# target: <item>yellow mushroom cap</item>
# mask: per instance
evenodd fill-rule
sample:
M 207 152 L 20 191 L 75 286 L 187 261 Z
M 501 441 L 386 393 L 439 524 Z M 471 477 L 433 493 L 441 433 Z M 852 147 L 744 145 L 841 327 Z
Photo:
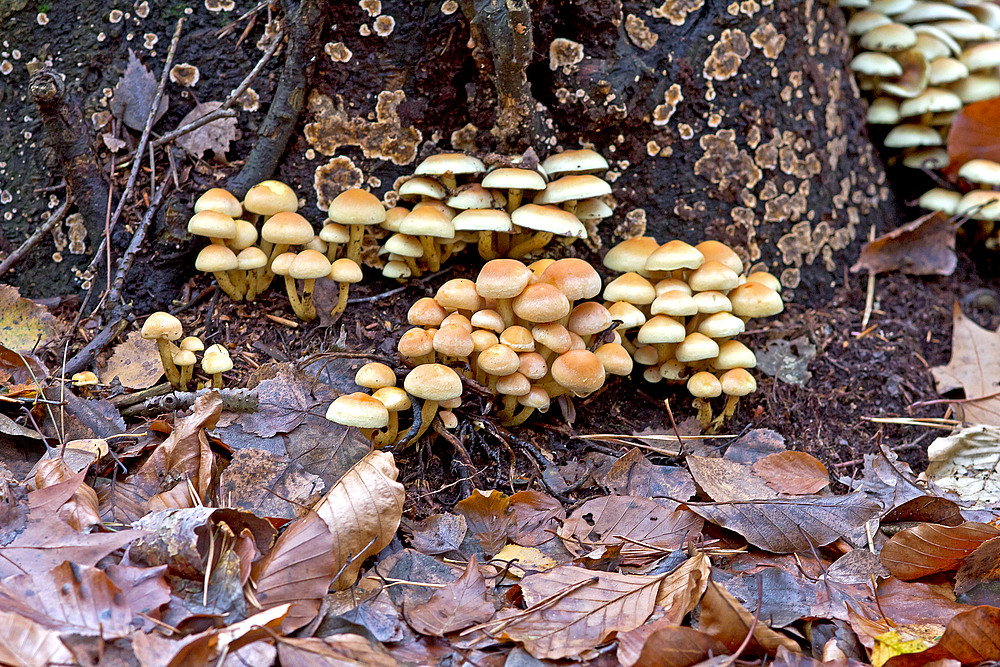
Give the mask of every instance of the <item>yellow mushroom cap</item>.
M 307 249 L 298 253 L 290 265 L 288 275 L 296 279 L 314 280 L 320 278 L 328 276 L 331 270 L 331 263 L 323 254 L 315 250 Z
M 333 280 L 339 283 L 355 283 L 360 282 L 363 278 L 363 274 L 359 265 L 351 259 L 343 258 L 335 261 L 331 266 L 329 277 Z
M 388 425 L 389 416 L 387 407 L 380 400 L 361 392 L 357 392 L 340 396 L 331 403 L 325 415 L 326 419 L 343 425 L 361 428 L 382 428 Z
M 357 372 L 355 378 L 355 383 L 359 386 L 371 389 L 379 389 L 385 387 L 395 387 L 396 377 L 394 372 L 388 365 L 377 362 L 370 362 L 363 365 Z
M 743 368 L 735 368 L 729 370 L 720 377 L 721 385 L 723 393 L 730 396 L 744 396 L 754 392 L 757 387 L 755 379 L 748 371 Z
M 202 368 L 205 373 L 212 374 L 227 372 L 233 368 L 233 362 L 226 348 L 219 344 L 214 344 L 205 351 L 202 361 Z
M 226 190 L 221 188 L 211 188 L 201 195 L 196 201 L 194 205 L 195 214 L 206 210 L 210 210 L 225 214 L 231 218 L 239 218 L 242 214 L 243 210 L 239 201 L 236 197 Z
M 409 396 L 403 389 L 393 386 L 379 387 L 371 396 L 384 404 L 388 411 L 393 412 L 397 412 L 411 408 L 411 402 Z
M 154 313 L 147 318 L 141 330 L 141 336 L 145 339 L 157 339 L 161 338 L 170 341 L 179 339 L 183 333 L 181 322 L 176 317 L 165 312 L 160 311 Z
M 590 394 L 603 386 L 606 376 L 604 367 L 597 355 L 586 350 L 571 350 L 556 358 L 551 365 L 552 378 L 560 385 L 572 393 L 579 396 Z
M 270 217 L 261 228 L 260 235 L 262 239 L 274 244 L 289 245 L 305 245 L 314 239 L 314 232 L 311 224 L 302 216 L 294 212 L 278 212 Z
M 701 398 L 713 398 L 722 395 L 722 385 L 719 379 L 712 374 L 706 371 L 701 371 L 691 376 L 687 382 L 687 389 L 693 396 Z
M 462 393 L 462 383 L 460 378 L 454 370 L 441 364 L 423 364 L 411 370 L 404 380 L 404 389 L 411 395 L 427 400 L 439 402 L 460 397 Z
M 187 227 L 188 232 L 194 235 L 222 239 L 234 239 L 237 235 L 238 229 L 236 221 L 230 216 L 213 210 L 205 210 L 197 213 L 189 219 Z
M 272 216 L 281 212 L 295 212 L 298 207 L 298 199 L 294 192 L 288 185 L 276 180 L 266 180 L 252 187 L 248 192 L 244 201 L 244 208 L 251 213 L 267 216 Z
M 337 196 L 331 203 L 328 209 L 328 218 L 333 222 L 348 226 L 353 225 L 372 225 L 384 222 L 386 218 L 386 211 L 379 199 L 367 191 L 359 189 L 348 189 Z

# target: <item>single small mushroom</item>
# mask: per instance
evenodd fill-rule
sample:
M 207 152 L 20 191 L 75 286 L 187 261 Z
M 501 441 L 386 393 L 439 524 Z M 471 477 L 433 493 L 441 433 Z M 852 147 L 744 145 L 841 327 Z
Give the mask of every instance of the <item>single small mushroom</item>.
M 373 441 L 376 430 L 386 427 L 389 423 L 389 412 L 384 404 L 376 398 L 362 392 L 356 392 L 340 396 L 332 402 L 326 413 L 326 419 L 343 425 L 356 427 L 366 439 Z
M 431 206 L 417 207 L 407 215 L 400 224 L 399 228 L 401 233 L 419 238 L 423 248 L 423 258 L 432 273 L 440 270 L 440 259 L 441 255 L 439 241 L 441 239 L 453 238 L 455 234 L 455 228 L 449 217 L 438 208 Z
M 348 228 L 343 225 L 335 223 L 326 223 L 319 233 L 319 238 L 327 243 L 327 258 L 331 263 L 337 259 L 338 252 L 341 246 L 349 242 L 350 238 L 350 232 Z
M 575 238 L 588 238 L 586 229 L 576 216 L 569 212 L 552 205 L 541 205 L 533 203 L 522 206 L 510 214 L 513 225 L 529 231 L 523 240 L 517 240 L 507 253 L 509 257 L 518 258 L 545 247 L 554 235 Z
M 236 255 L 228 246 L 211 244 L 200 251 L 196 259 L 195 268 L 199 271 L 213 274 L 222 290 L 234 301 L 243 301 L 246 285 L 238 285 L 233 282 L 230 272 L 238 270 L 238 260 Z
M 398 424 L 399 425 L 398 413 L 411 408 L 411 402 L 409 396 L 403 389 L 393 386 L 386 386 L 376 389 L 373 393 L 372 397 L 383 403 L 387 409 L 389 418 L 387 429 L 384 433 L 377 434 L 374 439 L 376 446 L 383 447 L 394 444 L 399 436 Z
M 186 391 L 193 375 L 193 370 L 197 360 L 195 353 L 191 350 L 181 349 L 171 357 L 173 362 L 178 368 L 180 373 L 178 389 L 181 391 Z
M 285 277 L 286 289 L 289 293 L 294 308 L 296 303 L 299 303 L 295 313 L 302 319 L 307 322 L 316 318 L 317 314 L 312 301 L 312 296 L 316 280 L 328 276 L 331 270 L 331 264 L 325 255 L 315 250 L 307 249 L 297 254 L 289 267 L 288 273 Z M 292 292 L 298 293 L 296 280 L 303 280 L 302 295 L 296 299 L 291 296 Z
M 363 274 L 359 265 L 347 257 L 334 261 L 329 272 L 329 277 L 339 284 L 338 302 L 332 310 L 330 314 L 333 321 L 337 321 L 346 308 L 348 299 L 350 284 L 360 282 L 363 278 Z
M 155 312 L 146 319 L 141 330 L 142 338 L 156 341 L 161 362 L 168 381 L 175 387 L 179 386 L 180 378 L 180 373 L 172 360 L 172 353 L 170 342 L 181 338 L 183 331 L 181 323 L 176 317 L 165 312 Z
M 712 409 L 711 404 L 707 399 L 718 397 L 722 394 L 722 386 L 720 380 L 710 372 L 701 371 L 692 375 L 687 382 L 687 389 L 695 399 L 694 403 L 698 408 L 698 419 L 703 429 L 707 428 L 712 420 Z
M 509 213 L 517 209 L 521 204 L 524 191 L 543 191 L 546 187 L 546 181 L 539 173 L 533 170 L 520 168 L 498 168 L 486 174 L 482 181 L 482 187 L 507 191 L 506 211 Z
M 204 353 L 201 365 L 203 371 L 212 377 L 212 381 L 211 386 L 217 389 L 223 388 L 224 384 L 222 374 L 229 371 L 233 368 L 233 362 L 226 348 L 219 344 L 213 344 Z
M 211 188 L 201 195 L 196 201 L 194 207 L 195 214 L 205 210 L 210 210 L 225 214 L 231 218 L 236 219 L 240 218 L 243 212 L 242 206 L 237 198 L 226 190 L 221 188 Z
M 404 388 L 409 395 L 425 400 L 421 409 L 421 424 L 417 432 L 411 440 L 415 442 L 426 432 L 434 418 L 437 411 L 439 402 L 461 397 L 463 388 L 460 377 L 454 370 L 441 364 L 423 364 L 410 371 L 404 380 Z
M 214 245 L 225 245 L 227 240 L 236 238 L 238 231 L 236 220 L 226 214 L 211 210 L 204 210 L 191 217 L 187 226 L 188 232 L 194 235 L 208 237 Z
M 386 220 L 386 210 L 380 201 L 373 195 L 365 190 L 357 189 L 348 189 L 337 196 L 331 203 L 328 209 L 328 217 L 330 222 L 343 225 L 349 228 L 349 240 L 345 253 L 345 257 L 357 263 L 361 262 L 360 253 L 365 230 L 367 226 L 380 224 Z
M 461 153 L 443 153 L 430 156 L 421 162 L 414 170 L 414 176 L 436 176 L 449 191 L 457 188 L 457 175 L 473 175 L 485 172 L 486 168 L 482 161 L 472 156 Z
M 269 217 L 281 212 L 294 212 L 298 210 L 298 199 L 294 192 L 288 185 L 276 180 L 266 180 L 254 186 L 248 191 L 243 203 L 243 208 L 250 213 L 262 216 Z

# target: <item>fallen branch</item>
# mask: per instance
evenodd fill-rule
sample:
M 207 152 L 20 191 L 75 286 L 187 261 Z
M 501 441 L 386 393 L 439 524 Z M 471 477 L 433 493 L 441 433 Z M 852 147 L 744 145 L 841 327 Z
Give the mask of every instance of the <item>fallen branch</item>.
M 67 197 L 57 210 L 52 213 L 49 218 L 36 228 L 35 232 L 7 257 L 0 264 L 0 276 L 17 264 L 40 240 L 65 218 L 71 203 L 71 199 L 67 194 Z

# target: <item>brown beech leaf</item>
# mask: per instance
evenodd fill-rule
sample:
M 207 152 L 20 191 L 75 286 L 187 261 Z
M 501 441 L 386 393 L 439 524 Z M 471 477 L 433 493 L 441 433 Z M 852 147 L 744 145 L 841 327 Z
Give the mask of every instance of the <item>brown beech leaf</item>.
M 363 667 L 397 667 L 401 664 L 386 652 L 382 646 L 374 644 L 367 639 L 357 634 L 338 634 L 322 638 L 310 638 L 306 639 L 284 638 L 278 643 L 278 656 L 282 667 L 349 667 L 354 666 Z
M 230 463 L 222 473 L 219 482 L 219 495 L 227 499 L 228 505 L 252 512 L 262 517 L 292 520 L 301 516 L 322 496 L 326 486 L 320 478 L 305 471 L 297 461 L 292 461 L 287 457 L 249 447 L 235 452 Z
M 519 643 L 534 657 L 540 659 L 557 659 L 577 656 L 604 643 L 616 632 L 626 632 L 642 625 L 652 613 L 659 587 L 664 577 L 635 576 L 588 570 L 573 566 L 560 566 L 550 571 L 525 577 L 520 585 L 527 608 L 513 617 L 499 622 L 494 631 L 487 625 L 487 632 Z
M 170 588 L 164 578 L 167 569 L 166 565 L 155 567 L 137 567 L 119 564 L 107 566 L 106 575 L 121 591 L 126 603 L 134 613 L 146 613 L 156 609 L 170 600 Z
M 878 585 L 878 603 L 871 599 L 857 598 L 867 610 L 869 618 L 879 618 L 883 613 L 895 623 L 903 625 L 937 624 L 943 628 L 956 614 L 970 610 L 975 605 L 967 605 L 956 602 L 953 587 L 950 583 L 929 583 L 918 581 L 905 581 L 894 577 L 890 577 Z
M 730 651 L 734 651 L 742 644 L 754 622 L 754 617 L 745 607 L 722 586 L 712 580 L 708 585 L 701 602 L 701 612 L 698 629 L 723 643 Z M 801 651 L 798 644 L 790 638 L 773 630 L 761 619 L 757 623 L 753 633 L 753 638 L 746 647 L 745 654 L 753 656 L 772 655 L 783 645 L 787 650 L 797 653 Z
M 514 535 L 510 538 L 516 543 L 522 546 L 531 547 L 540 545 L 556 537 L 555 533 L 566 517 L 565 512 L 560 502 L 547 494 L 537 491 L 522 491 L 514 494 L 510 497 L 510 507 L 515 515 Z
M 964 560 L 957 572 L 955 584 L 955 593 L 961 595 L 978 585 L 1000 579 L 1000 537 L 996 537 L 983 543 Z
M 354 466 L 306 516 L 291 523 L 268 554 L 255 568 L 256 598 L 264 608 L 288 602 L 301 602 L 289 613 L 289 623 L 305 624 L 318 607 L 319 601 L 332 583 L 338 591 L 352 586 L 366 557 L 379 552 L 391 541 L 401 520 L 405 489 L 395 480 L 399 473 L 389 452 L 373 451 Z
M 682 467 L 655 465 L 648 460 L 639 448 L 633 448 L 617 460 L 602 480 L 602 484 L 613 494 L 639 496 L 651 498 L 670 498 L 683 501 L 693 496 L 696 490 L 690 473 Z
M 804 452 L 794 451 L 786 451 L 769 455 L 755 462 L 752 466 L 753 471 L 767 482 L 771 488 L 782 494 L 797 495 L 814 494 L 829 484 L 829 474 L 825 466 L 816 458 Z
M 431 636 L 443 636 L 489 620 L 496 610 L 488 598 L 485 581 L 474 556 L 469 561 L 464 573 L 456 582 L 444 588 L 437 589 L 428 602 L 406 610 L 406 617 L 411 626 L 419 633 Z
M 956 301 L 954 305 L 952 347 L 952 355 L 948 365 L 932 367 L 931 372 L 935 379 L 937 391 L 941 394 L 960 388 L 964 390 L 966 399 L 972 399 L 954 405 L 966 422 L 996 426 L 1000 426 L 1000 396 L 995 395 L 1000 389 L 1000 334 L 981 327 L 969 318 L 965 317 Z
M 851 268 L 851 272 L 867 271 L 871 273 L 885 273 L 897 270 L 909 275 L 951 275 L 957 265 L 957 257 L 955 253 L 955 237 L 958 227 L 950 221 L 947 216 L 938 211 L 922 216 L 911 222 L 900 226 L 864 245 L 858 260 Z
M 0 285 L 0 344 L 13 352 L 29 355 L 39 345 L 48 341 L 58 330 L 56 319 L 44 308 L 21 296 L 17 288 L 7 285 Z M 44 378 L 38 377 L 39 382 Z
M 239 138 L 240 134 L 236 118 L 228 117 L 214 120 L 178 138 L 177 143 L 188 153 L 198 159 L 202 158 L 206 152 L 212 151 L 217 159 L 223 158 L 228 149 L 231 142 Z M 195 121 L 221 107 L 223 103 L 216 101 L 198 103 L 179 123 L 179 127 Z
M 769 664 L 773 667 L 864 667 L 866 663 L 862 663 L 850 658 L 842 658 L 834 660 L 822 661 L 813 658 L 799 653 L 793 653 L 788 651 L 783 647 L 779 647 L 775 659 Z M 945 665 L 938 665 L 938 667 L 949 667 Z
M 975 158 L 982 158 L 1000 162 L 1000 98 L 994 98 L 965 105 L 954 117 L 947 138 L 947 146 L 949 157 L 949 171 L 955 173 L 966 162 Z
M 883 547 L 880 554 L 881 563 L 895 576 L 904 580 L 915 579 L 935 573 L 953 570 L 959 567 L 963 560 L 985 542 L 1000 535 L 1000 528 L 987 524 L 968 522 L 960 526 L 952 527 L 930 524 L 921 524 L 897 533 Z
M 643 646 L 640 654 L 633 664 L 637 667 L 690 667 L 716 656 L 725 655 L 730 652 L 725 645 L 711 636 L 693 628 L 675 626 L 659 628 L 650 635 Z
M 892 509 L 883 516 L 880 521 L 882 525 L 900 522 L 922 522 L 938 524 L 948 526 L 958 526 L 965 522 L 962 516 L 961 508 L 954 501 L 935 496 L 920 496 L 911 499 Z
M 45 624 L 64 632 L 89 635 L 100 635 L 106 638 L 117 638 L 127 636 L 131 631 L 132 612 L 120 591 L 104 572 L 94 567 L 77 565 L 69 562 L 65 562 L 45 573 L 23 574 L 6 578 L 0 586 L 0 607 L 9 609 L 15 600 L 30 600 L 31 608 L 46 619 Z
M 309 413 L 322 404 L 331 402 L 335 396 L 324 383 L 317 383 L 315 379 L 287 365 L 274 366 L 274 375 L 261 380 L 255 388 L 258 396 L 258 409 L 241 415 L 234 423 L 239 424 L 244 431 L 268 438 L 278 434 L 288 433 L 303 423 Z
M 980 606 L 955 615 L 947 625 L 945 631 L 938 642 L 923 652 L 898 655 L 891 658 L 884 663 L 884 667 L 923 667 L 939 660 L 956 660 L 965 665 L 976 664 L 1000 659 L 1000 633 L 996 632 L 1000 624 L 1000 609 L 988 606 Z
M 567 550 L 578 556 L 600 548 L 620 548 L 622 563 L 631 565 L 644 564 L 668 551 L 679 548 L 683 543 L 696 540 L 700 534 L 704 523 L 701 518 L 684 509 L 670 511 L 649 499 L 630 496 L 606 496 L 588 500 L 566 520 L 559 532 Z
M 493 489 L 487 494 L 477 489 L 472 494 L 455 505 L 455 512 L 465 517 L 469 529 L 479 542 L 486 555 L 493 556 L 507 543 L 508 537 L 515 528 L 515 517 L 510 507 L 510 497 Z
M 152 340 L 143 339 L 139 330 L 130 333 L 123 342 L 114 347 L 111 356 L 102 370 L 101 376 L 104 381 L 110 383 L 115 377 L 126 388 L 138 390 L 152 387 L 164 373 L 156 342 Z
M 56 509 L 57 515 L 76 531 L 86 532 L 92 527 L 101 525 L 102 521 L 98 510 L 99 503 L 97 494 L 94 489 L 84 483 L 86 469 L 74 474 L 62 458 L 40 460 L 35 475 L 36 488 L 40 489 L 62 483 L 66 483 L 76 487 L 73 495 Z
M 158 86 L 157 80 L 153 73 L 143 65 L 129 48 L 129 62 L 121 78 L 114 88 L 114 93 L 109 105 L 111 112 L 132 130 L 141 131 L 144 127 L 155 97 Z M 168 96 L 162 95 L 154 117 L 154 124 L 168 109 Z
M 791 553 L 827 545 L 877 515 L 880 506 L 860 491 L 842 496 L 815 498 L 787 498 L 720 503 L 688 503 L 689 509 L 711 522 L 740 534 L 753 546 L 775 553 Z
M 749 465 L 722 458 L 712 458 L 689 455 L 686 459 L 689 469 L 699 487 L 714 501 L 721 502 L 775 498 L 777 495 L 761 477 L 757 476 Z
M 15 613 L 0 610 L 0 637 L 4 637 L 0 644 L 0 664 L 22 667 L 46 667 L 50 665 L 71 665 L 76 664 L 72 654 L 60 639 L 60 631 L 46 628 L 42 624 Z

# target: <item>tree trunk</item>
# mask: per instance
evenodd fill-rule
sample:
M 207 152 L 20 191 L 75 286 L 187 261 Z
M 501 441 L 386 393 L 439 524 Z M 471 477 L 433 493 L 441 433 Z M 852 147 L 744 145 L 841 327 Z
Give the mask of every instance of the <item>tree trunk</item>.
M 334 157 L 316 176 L 320 204 L 339 188 L 367 181 L 387 188 L 425 155 L 441 150 L 522 151 L 531 145 L 542 158 L 559 149 L 591 144 L 610 159 L 617 211 L 600 233 L 603 247 L 637 233 L 694 242 L 713 237 L 737 247 L 749 263 L 770 269 L 801 298 L 826 296 L 843 275 L 873 223 L 881 231 L 895 224 L 896 209 L 880 162 L 867 138 L 862 104 L 845 64 L 851 55 L 840 9 L 812 1 L 748 0 L 726 4 L 717 0 L 663 0 L 662 4 L 597 0 L 532 3 L 527 25 L 518 0 L 463 0 L 461 11 L 448 2 L 425 6 L 384 2 L 382 14 L 396 20 L 393 33 L 381 39 L 358 37 L 357 23 L 373 23 L 355 4 L 337 8 L 337 37 L 353 54 L 346 63 L 323 59 L 305 133 L 315 151 Z M 512 50 L 503 34 L 533 37 L 533 59 L 526 72 L 530 90 L 520 89 L 512 60 L 495 56 Z M 520 133 L 511 130 L 511 98 L 527 106 Z M 374 118 L 365 101 L 378 97 Z

